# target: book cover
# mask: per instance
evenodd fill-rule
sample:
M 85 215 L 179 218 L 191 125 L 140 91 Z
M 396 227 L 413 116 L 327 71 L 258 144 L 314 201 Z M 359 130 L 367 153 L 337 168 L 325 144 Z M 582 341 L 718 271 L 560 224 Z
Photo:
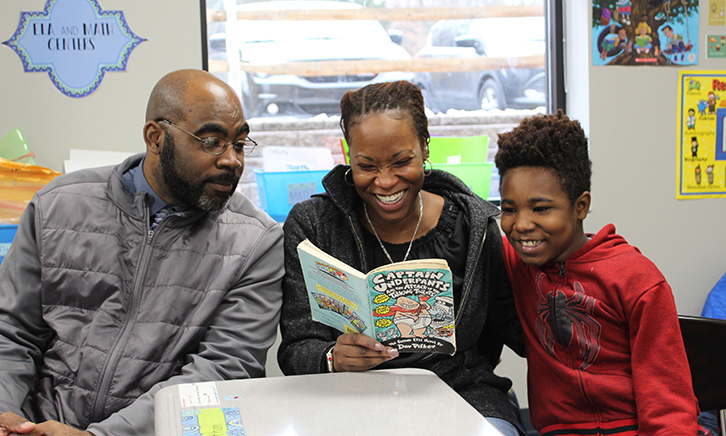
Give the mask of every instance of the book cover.
M 365 274 L 324 252 L 306 239 L 297 248 L 310 303 L 312 319 L 343 332 L 357 332 L 370 336 L 385 345 L 396 348 L 401 352 L 440 353 L 453 355 L 456 349 L 454 323 L 453 279 L 447 263 L 444 259 L 418 259 L 381 266 Z

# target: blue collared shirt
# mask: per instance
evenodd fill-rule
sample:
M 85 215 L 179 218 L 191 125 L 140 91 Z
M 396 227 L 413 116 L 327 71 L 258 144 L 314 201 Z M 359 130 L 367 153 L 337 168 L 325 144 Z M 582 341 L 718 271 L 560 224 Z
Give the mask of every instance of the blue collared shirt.
M 152 217 L 161 209 L 168 205 L 153 189 L 148 182 L 143 172 L 143 167 L 144 157 L 138 166 L 132 168 L 122 175 L 122 179 L 123 185 L 126 191 L 133 195 L 139 192 L 146 192 L 152 197 L 152 201 L 149 207 L 149 217 Z M 189 209 L 189 207 L 172 206 L 172 212 L 181 212 Z

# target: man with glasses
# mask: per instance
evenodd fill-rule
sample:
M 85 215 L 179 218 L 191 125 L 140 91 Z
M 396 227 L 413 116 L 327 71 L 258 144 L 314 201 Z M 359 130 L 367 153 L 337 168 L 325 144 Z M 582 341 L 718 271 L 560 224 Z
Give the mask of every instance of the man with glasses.
M 89 169 L 58 177 L 35 196 L 22 217 L 15 240 L 0 266 L 0 413 L 0 435 L 153 435 L 153 394 L 163 387 L 172 384 L 264 376 L 265 355 L 275 339 L 282 294 L 283 256 L 281 227 L 235 190 L 243 169 L 245 155 L 255 147 L 238 98 L 229 86 L 205 71 L 179 70 L 163 77 L 150 94 L 143 133 L 147 153 L 135 155 L 116 167 Z

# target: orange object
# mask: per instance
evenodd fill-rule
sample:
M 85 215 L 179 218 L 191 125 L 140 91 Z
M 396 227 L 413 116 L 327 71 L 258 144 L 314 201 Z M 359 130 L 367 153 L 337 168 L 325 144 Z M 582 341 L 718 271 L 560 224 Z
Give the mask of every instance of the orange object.
M 35 193 L 60 174 L 59 172 L 46 168 L 34 165 L 17 162 L 13 162 L 6 159 L 0 158 L 0 223 L 11 224 L 17 224 L 23 212 Z

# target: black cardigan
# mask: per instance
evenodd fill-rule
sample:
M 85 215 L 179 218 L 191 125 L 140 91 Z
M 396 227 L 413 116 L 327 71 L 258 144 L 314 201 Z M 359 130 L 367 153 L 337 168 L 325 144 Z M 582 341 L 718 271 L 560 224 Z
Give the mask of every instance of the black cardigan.
M 499 212 L 497 208 L 474 194 L 457 178 L 445 172 L 434 170 L 425 179 L 423 189 L 451 199 L 470 221 L 470 237 L 462 297 L 456 317 L 457 350 L 454 356 L 435 354 L 426 355 L 411 365 L 433 371 L 485 416 L 504 419 L 516 425 L 519 421 L 518 412 L 506 396 L 512 381 L 494 374 L 493 369 L 498 364 L 504 343 L 520 355 L 524 355 L 523 336 L 503 262 L 501 234 L 494 218 Z M 296 204 L 290 212 L 284 225 L 285 239 L 285 276 L 283 280 L 283 302 L 281 322 L 282 342 L 278 351 L 278 363 L 286 375 L 325 372 L 324 353 L 341 333 L 322 324 L 312 321 L 304 282 L 296 248 L 299 243 L 306 238 L 331 255 L 364 272 L 373 266 L 366 265 L 363 235 L 364 230 L 356 215 L 356 205 L 361 201 L 354 188 L 346 184 L 343 177 L 348 166 L 339 165 L 323 178 L 326 193 Z

